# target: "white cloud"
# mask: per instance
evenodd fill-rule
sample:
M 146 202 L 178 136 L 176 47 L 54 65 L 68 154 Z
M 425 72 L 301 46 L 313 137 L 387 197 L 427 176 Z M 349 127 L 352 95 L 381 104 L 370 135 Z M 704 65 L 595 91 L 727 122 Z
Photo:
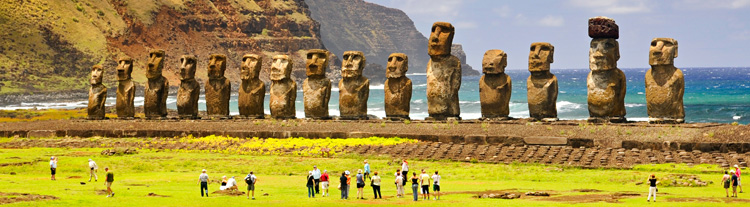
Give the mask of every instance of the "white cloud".
M 649 12 L 653 6 L 654 1 L 642 0 L 570 0 L 569 3 L 574 6 L 589 9 L 594 12 L 606 14 L 627 14 Z
M 710 1 L 702 0 L 683 0 L 681 1 L 677 1 L 673 4 L 676 8 L 699 9 L 738 9 L 750 7 L 750 0 L 714 0 Z
M 460 21 L 453 24 L 455 28 L 462 29 L 473 29 L 478 27 L 478 25 L 476 22 L 470 21 Z
M 512 11 L 510 7 L 506 5 L 504 5 L 504 6 L 496 8 L 493 8 L 492 11 L 497 14 L 501 17 L 508 17 L 512 15 Z
M 549 15 L 541 19 L 537 22 L 540 26 L 553 27 L 559 27 L 564 26 L 564 18 L 560 16 L 553 16 Z

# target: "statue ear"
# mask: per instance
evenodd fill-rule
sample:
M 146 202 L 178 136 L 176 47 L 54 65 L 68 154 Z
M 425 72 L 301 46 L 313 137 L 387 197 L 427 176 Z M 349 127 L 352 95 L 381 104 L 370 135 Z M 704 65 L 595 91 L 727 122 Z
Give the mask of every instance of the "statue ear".
M 615 50 L 616 60 L 619 60 L 620 56 L 619 46 L 619 42 L 615 40 L 615 48 L 616 48 Z
M 675 40 L 674 47 L 673 58 L 677 58 L 678 56 L 678 45 L 676 41 Z
M 549 60 L 550 63 L 554 63 L 554 46 L 550 46 L 551 50 L 550 48 L 549 58 L 548 56 Z

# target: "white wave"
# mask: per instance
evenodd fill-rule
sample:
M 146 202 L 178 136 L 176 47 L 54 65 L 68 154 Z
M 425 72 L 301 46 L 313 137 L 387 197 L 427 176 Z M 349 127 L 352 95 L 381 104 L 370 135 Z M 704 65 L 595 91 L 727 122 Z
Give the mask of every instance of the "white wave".
M 732 119 L 735 120 L 739 120 L 743 117 L 741 116 L 733 116 Z
M 336 92 L 340 91 L 339 88 L 335 88 L 333 87 L 332 86 L 331 91 L 336 91 Z
M 459 101 L 459 104 L 478 104 L 482 102 L 479 101 Z
M 411 102 L 413 103 L 424 103 L 424 100 L 422 99 L 417 99 L 413 101 Z
M 370 85 L 369 87 L 372 91 L 373 89 L 376 90 L 382 90 L 384 89 L 384 85 L 380 84 L 382 85 Z
M 645 104 L 633 103 L 627 103 L 626 102 L 625 107 L 631 108 L 636 107 L 641 107 L 645 106 Z
M 426 87 L 427 86 L 426 82 L 425 84 L 420 84 L 413 86 L 416 87 Z
M 426 73 L 412 73 L 410 74 L 405 74 L 408 76 L 426 76 Z
M 644 122 L 650 121 L 648 117 L 627 117 L 625 118 L 629 121 Z
M 567 101 L 560 101 L 556 103 L 556 104 L 558 112 L 568 112 L 583 108 L 583 104 L 580 104 Z
M 642 95 L 645 93 L 643 92 L 637 92 L 637 94 Z
M 568 92 L 565 91 L 559 91 L 559 93 L 564 94 Z

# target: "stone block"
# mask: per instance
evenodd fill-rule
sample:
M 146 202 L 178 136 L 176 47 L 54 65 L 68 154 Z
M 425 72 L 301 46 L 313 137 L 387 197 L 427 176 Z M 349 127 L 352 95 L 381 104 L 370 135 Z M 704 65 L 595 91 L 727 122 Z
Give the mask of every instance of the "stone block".
M 32 130 L 28 132 L 27 136 L 31 138 L 32 137 L 53 137 L 57 136 L 57 131 L 53 130 Z
M 568 141 L 568 139 L 564 137 L 550 137 L 536 136 L 532 136 L 530 137 L 524 137 L 523 140 L 525 144 L 530 145 L 566 145 Z

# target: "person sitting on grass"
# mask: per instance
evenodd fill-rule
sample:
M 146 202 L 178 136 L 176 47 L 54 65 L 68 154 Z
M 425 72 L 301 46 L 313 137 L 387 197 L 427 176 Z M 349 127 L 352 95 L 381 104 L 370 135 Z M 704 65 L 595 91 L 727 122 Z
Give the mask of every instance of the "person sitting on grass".
M 106 191 L 107 195 L 107 197 L 112 197 L 116 194 L 112 191 L 111 186 L 114 181 L 114 175 L 112 171 L 110 171 L 108 167 L 105 167 L 106 176 L 105 185 L 107 189 Z
M 225 190 L 227 187 L 227 181 L 228 181 L 226 176 L 222 176 L 222 181 L 220 186 L 220 190 Z
M 253 174 L 252 170 L 245 178 L 245 181 L 248 186 L 247 189 L 248 193 L 247 191 L 248 200 L 249 199 L 251 195 L 252 195 L 252 199 L 255 200 L 254 196 L 255 186 L 255 185 L 257 181 L 257 177 Z M 250 193 L 252 192 L 252 194 Z
M 234 176 L 233 176 L 226 180 L 227 184 L 224 186 L 224 190 L 232 190 L 236 191 L 238 190 L 237 183 Z
M 729 190 L 728 192 L 730 185 L 731 187 L 731 177 L 728 172 L 728 171 L 725 170 L 722 179 L 721 183 L 722 183 L 726 193 L 726 197 L 729 197 Z

